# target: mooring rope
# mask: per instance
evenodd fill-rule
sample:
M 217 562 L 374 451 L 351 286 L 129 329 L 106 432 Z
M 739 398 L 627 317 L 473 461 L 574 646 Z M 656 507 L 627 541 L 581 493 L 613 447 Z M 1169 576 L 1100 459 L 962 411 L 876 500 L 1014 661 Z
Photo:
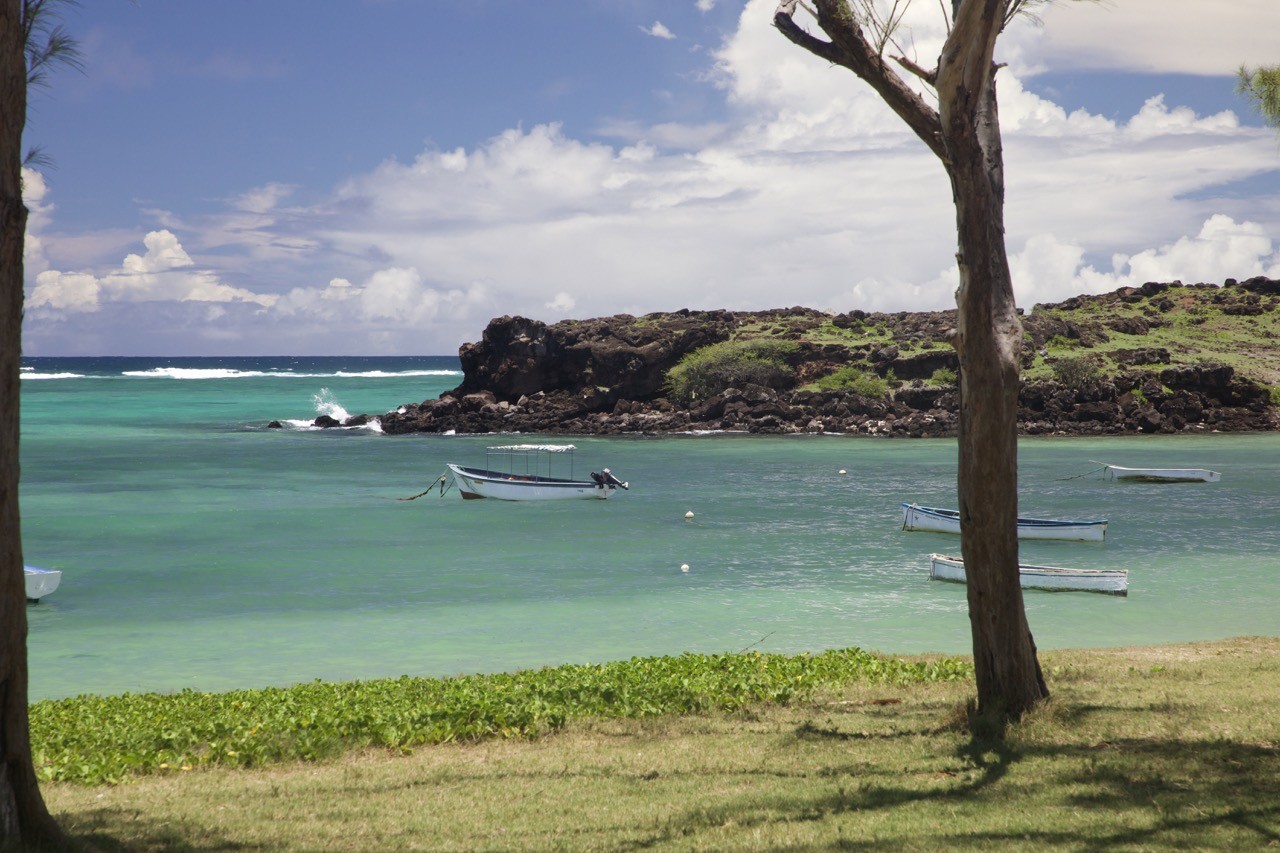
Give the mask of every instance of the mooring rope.
M 1068 477 L 1056 478 L 1059 481 L 1067 481 L 1076 479 L 1106 470 L 1110 466 L 1102 465 L 1103 466 L 1080 474 Z
M 432 483 L 432 485 L 422 492 L 410 497 L 396 498 L 400 501 L 412 501 L 429 493 L 439 485 L 441 497 L 445 492 L 445 483 L 447 478 L 442 474 L 438 481 Z

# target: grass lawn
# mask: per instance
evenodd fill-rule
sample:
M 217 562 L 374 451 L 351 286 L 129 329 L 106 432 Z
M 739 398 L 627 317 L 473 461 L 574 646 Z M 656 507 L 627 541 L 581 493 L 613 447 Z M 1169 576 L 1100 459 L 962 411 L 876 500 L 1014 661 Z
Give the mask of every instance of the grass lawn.
M 962 729 L 971 682 L 947 681 L 901 685 L 859 682 L 820 691 L 785 704 L 755 703 L 734 711 L 619 719 L 583 718 L 535 739 L 495 739 L 394 750 L 367 749 L 330 759 L 251 768 L 211 767 L 143 775 L 109 787 L 50 781 L 41 786 L 52 812 L 73 837 L 90 850 L 268 850 L 827 849 L 912 850 L 1026 848 L 1165 850 L 1177 848 L 1231 850 L 1280 847 L 1280 638 L 1246 638 L 1219 642 L 1144 648 L 1045 652 L 1040 656 L 1054 698 L 997 743 L 975 743 Z

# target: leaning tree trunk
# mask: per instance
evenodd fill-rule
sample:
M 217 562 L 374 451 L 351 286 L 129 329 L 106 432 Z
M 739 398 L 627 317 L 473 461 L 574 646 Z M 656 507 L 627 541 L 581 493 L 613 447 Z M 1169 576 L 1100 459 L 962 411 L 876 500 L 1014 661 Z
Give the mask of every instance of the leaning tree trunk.
M 952 25 L 936 69 L 927 71 L 905 57 L 894 57 L 898 64 L 935 90 L 940 110 L 936 111 L 890 67 L 882 51 L 890 33 L 872 43 L 863 31 L 864 20 L 846 0 L 813 0 L 817 22 L 830 41 L 813 36 L 793 20 L 798 8 L 809 9 L 798 0 L 780 0 L 773 22 L 787 39 L 823 59 L 846 68 L 868 83 L 943 164 L 951 181 L 957 224 L 960 285 L 957 292 L 958 320 L 954 342 L 961 364 L 958 488 L 979 710 L 1000 721 L 1018 718 L 1048 695 L 1025 614 L 1017 567 L 1017 403 L 1021 333 L 1004 242 L 1002 149 L 996 108 L 994 48 L 1008 11 L 1007 0 L 951 0 Z
M 20 342 L 23 296 L 23 252 L 27 214 L 21 191 L 21 149 L 26 106 L 26 77 L 21 0 L 0 0 L 0 848 L 32 850 L 65 846 L 65 838 L 49 814 L 40 793 L 32 761 L 28 726 L 27 621 L 18 496 L 19 474 L 19 406 Z
M 948 172 L 953 184 L 957 222 L 959 275 L 957 332 L 953 339 L 960 361 L 960 392 L 958 492 L 979 714 L 1016 719 L 1048 696 L 1026 615 L 1018 571 L 1017 510 L 1017 406 L 1022 328 L 1016 309 L 1004 240 L 1002 154 L 993 80 L 977 96 L 978 110 L 958 109 L 948 102 L 942 108 L 943 138 L 949 155 Z

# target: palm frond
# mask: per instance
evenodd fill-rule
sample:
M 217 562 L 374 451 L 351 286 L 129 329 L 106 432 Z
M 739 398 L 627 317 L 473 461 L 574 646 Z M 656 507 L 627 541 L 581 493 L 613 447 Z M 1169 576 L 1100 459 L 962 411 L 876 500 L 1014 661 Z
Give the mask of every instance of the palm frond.
M 1246 97 L 1262 116 L 1265 122 L 1271 127 L 1280 127 L 1280 65 L 1255 68 L 1241 67 L 1238 72 L 1236 92 Z
M 22 20 L 28 87 L 47 85 L 49 72 L 55 64 L 62 64 L 80 71 L 84 71 L 84 60 L 77 41 L 57 20 L 58 7 L 78 6 L 78 0 L 23 0 Z

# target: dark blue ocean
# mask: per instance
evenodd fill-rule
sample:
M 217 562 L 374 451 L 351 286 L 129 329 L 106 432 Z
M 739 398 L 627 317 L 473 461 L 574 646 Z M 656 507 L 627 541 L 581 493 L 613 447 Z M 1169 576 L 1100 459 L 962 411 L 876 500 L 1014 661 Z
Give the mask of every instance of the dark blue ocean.
M 512 440 L 493 436 L 386 436 L 376 427 L 322 431 L 307 426 L 318 414 L 380 413 L 437 396 L 462 380 L 457 358 L 34 358 L 23 361 L 21 490 L 25 561 L 64 572 L 58 592 L 28 609 L 31 696 L 232 688 L 401 675 L 445 675 L 696 651 L 810 651 L 854 645 L 890 653 L 967 652 L 970 639 L 963 587 L 928 580 L 929 552 L 958 553 L 957 538 L 900 530 L 900 501 L 955 507 L 955 443 L 832 436 L 554 437 L 575 444 L 578 472 L 609 466 L 632 486 L 614 500 L 535 504 L 462 501 L 456 490 L 404 502 L 439 479 L 447 462 L 482 463 L 487 446 Z M 1040 649 L 1141 644 L 1280 633 L 1280 435 L 1207 435 L 1092 439 L 1036 438 L 1020 442 L 1021 511 L 1037 516 L 1111 519 L 1106 543 L 1024 542 L 1023 560 L 1053 565 L 1130 570 L 1130 597 L 1028 591 L 1027 612 Z M 1103 479 L 1092 459 L 1130 466 L 1209 467 L 1224 473 L 1217 484 L 1126 484 Z

